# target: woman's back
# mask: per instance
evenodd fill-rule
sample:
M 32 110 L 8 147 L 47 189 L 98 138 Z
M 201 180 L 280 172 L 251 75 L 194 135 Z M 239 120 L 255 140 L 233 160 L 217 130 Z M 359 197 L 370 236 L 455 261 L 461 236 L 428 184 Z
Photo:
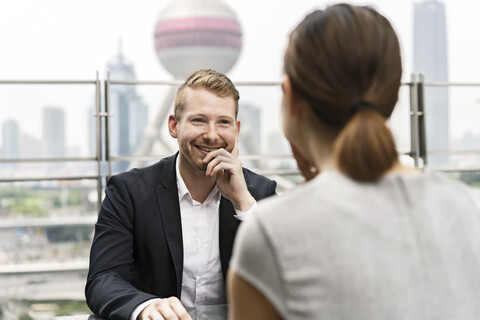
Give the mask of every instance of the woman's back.
M 282 125 L 300 170 L 308 180 L 311 172 L 322 172 L 319 176 L 304 186 L 259 205 L 255 216 L 242 226 L 237 236 L 229 279 L 230 313 L 233 319 L 355 319 L 376 320 L 419 319 L 423 320 L 480 319 L 480 210 L 473 200 L 467 186 L 436 173 L 416 171 L 401 164 L 393 135 L 387 124 L 398 100 L 402 69 L 399 41 L 389 21 L 373 8 L 340 3 L 309 13 L 291 33 L 284 57 L 285 78 L 282 84 Z
M 258 214 L 241 229 L 234 253 L 242 251 L 242 255 L 235 255 L 232 264 L 235 271 L 248 282 L 252 283 L 272 302 L 284 319 L 480 319 L 480 260 L 480 213 L 467 186 L 436 173 L 428 172 L 418 175 L 388 174 L 376 183 L 359 183 L 337 172 L 325 172 L 305 186 L 259 205 Z M 247 251 L 242 250 L 242 246 L 248 247 Z

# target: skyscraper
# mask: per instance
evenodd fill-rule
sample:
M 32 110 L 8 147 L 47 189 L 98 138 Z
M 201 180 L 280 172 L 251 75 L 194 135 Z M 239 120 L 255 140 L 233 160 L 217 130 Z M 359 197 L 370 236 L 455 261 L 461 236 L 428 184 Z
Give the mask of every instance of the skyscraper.
M 14 120 L 7 120 L 3 122 L 2 129 L 2 158 L 8 159 L 12 159 L 19 158 L 19 139 L 20 135 L 18 123 Z
M 262 135 L 261 128 L 261 109 L 253 104 L 250 103 L 240 102 L 238 117 L 241 123 L 241 133 L 239 137 L 239 146 L 241 155 L 248 154 L 259 154 L 261 151 L 261 141 Z M 254 168 L 261 168 L 261 163 L 257 160 L 244 160 L 243 162 L 247 167 Z
M 426 82 L 448 82 L 448 67 L 447 50 L 446 27 L 445 8 L 443 3 L 436 0 L 427 0 L 420 3 L 415 3 L 414 8 L 414 73 L 424 73 Z M 428 151 L 444 151 L 449 150 L 449 95 L 447 87 L 431 87 L 425 89 L 426 134 Z M 428 160 L 431 164 L 432 157 Z M 441 162 L 445 161 L 444 157 Z
M 109 111 L 112 116 L 109 121 L 110 125 L 109 129 L 111 141 L 110 150 L 112 155 L 124 156 L 133 155 L 138 147 L 142 138 L 144 130 L 148 122 L 148 107 L 143 103 L 142 98 L 137 94 L 135 85 L 111 85 L 109 99 Z M 108 64 L 108 68 L 111 80 L 135 80 L 135 74 L 133 65 L 126 62 L 120 50 L 115 60 Z M 122 162 L 113 164 L 113 171 L 125 171 L 128 167 L 128 163 Z
M 240 104 L 238 118 L 241 122 L 241 130 L 242 134 L 240 137 L 243 141 L 244 146 L 249 154 L 257 154 L 261 152 L 261 136 L 262 138 L 261 129 L 261 109 L 253 104 L 249 103 L 241 102 Z
M 42 131 L 43 147 L 44 156 L 48 158 L 60 158 L 65 157 L 65 116 L 64 112 L 61 108 L 53 107 L 44 107 L 42 113 Z

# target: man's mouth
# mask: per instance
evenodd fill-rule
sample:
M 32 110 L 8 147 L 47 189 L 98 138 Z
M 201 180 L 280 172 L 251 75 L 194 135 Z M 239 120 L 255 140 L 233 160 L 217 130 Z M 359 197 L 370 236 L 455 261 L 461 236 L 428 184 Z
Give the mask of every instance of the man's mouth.
M 214 151 L 220 148 L 220 147 L 209 148 L 200 146 L 197 145 L 196 147 L 203 151 L 208 152 L 206 153 Z

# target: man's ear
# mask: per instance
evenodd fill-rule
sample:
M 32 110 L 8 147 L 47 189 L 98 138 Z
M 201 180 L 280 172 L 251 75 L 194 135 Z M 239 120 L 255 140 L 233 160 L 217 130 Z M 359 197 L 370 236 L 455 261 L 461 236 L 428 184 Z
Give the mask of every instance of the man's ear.
M 240 132 L 241 124 L 239 120 L 237 120 L 236 123 L 236 129 L 237 133 L 236 131 L 237 136 L 237 138 Z
M 174 138 L 177 138 L 178 136 L 177 127 L 178 123 L 174 115 L 172 114 L 171 114 L 168 119 L 168 127 L 170 135 Z

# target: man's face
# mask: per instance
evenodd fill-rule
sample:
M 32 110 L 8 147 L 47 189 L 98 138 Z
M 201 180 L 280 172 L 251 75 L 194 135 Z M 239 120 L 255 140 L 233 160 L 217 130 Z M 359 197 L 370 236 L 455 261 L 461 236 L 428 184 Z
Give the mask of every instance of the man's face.
M 207 166 L 202 161 L 205 156 L 210 152 L 217 149 L 222 148 L 230 152 L 233 150 L 239 133 L 240 125 L 235 116 L 235 103 L 233 97 L 219 97 L 213 93 L 205 89 L 197 89 L 185 88 L 186 92 L 185 107 L 179 119 L 175 119 L 173 115 L 169 117 L 169 130 L 172 137 L 176 138 L 179 145 L 180 165 L 180 169 L 197 170 L 205 171 Z

